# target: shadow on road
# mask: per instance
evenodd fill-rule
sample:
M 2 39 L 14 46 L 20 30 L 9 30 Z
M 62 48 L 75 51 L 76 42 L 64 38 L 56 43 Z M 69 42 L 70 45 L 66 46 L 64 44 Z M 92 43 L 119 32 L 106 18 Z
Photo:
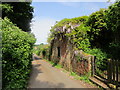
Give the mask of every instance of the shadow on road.
M 34 54 L 33 56 L 33 60 L 40 60 L 43 59 Z
M 60 88 L 64 88 L 66 86 L 62 83 L 55 83 L 47 81 L 43 81 L 39 80 L 38 79 L 39 76 L 43 74 L 41 73 L 45 73 L 43 72 L 42 72 L 41 68 L 42 66 L 40 62 L 38 61 L 43 59 L 41 58 L 35 54 L 33 54 L 32 68 L 32 71 L 30 75 L 31 76 L 29 81 L 27 90 L 33 90 L 35 87 L 35 89 L 38 88 L 38 89 L 39 90 L 39 88 L 52 88 L 51 90 L 53 90 L 53 88 Z
M 34 56 L 34 60 L 39 60 L 42 59 L 36 56 Z
M 42 73 L 41 69 L 40 68 L 41 64 L 33 64 L 32 67 L 32 72 L 31 73 L 33 77 L 32 78 L 37 76 L 35 75 L 39 75 L 37 74 Z
M 47 82 L 43 81 L 45 82 L 41 81 L 35 81 L 35 83 L 32 88 L 32 84 L 31 87 L 28 88 L 28 90 L 32 90 L 33 88 L 64 88 L 64 84 L 62 83 L 54 84 L 50 82 L 45 81 Z M 51 89 L 53 90 L 55 89 Z
M 40 77 L 38 76 L 42 74 L 40 73 L 43 73 L 41 69 L 41 65 L 42 66 L 38 61 L 40 60 L 34 60 L 32 63 L 32 71 L 30 75 L 31 77 L 30 76 L 30 81 L 29 81 L 27 90 L 33 90 L 34 88 L 38 88 L 38 89 L 39 90 L 39 88 L 64 88 L 66 86 L 62 83 L 56 83 L 56 84 L 51 82 L 45 81 L 41 81 L 36 78 Z M 54 89 L 50 89 L 52 90 Z M 38 63 L 37 64 L 37 62 L 38 62 Z
M 35 67 L 37 70 L 37 67 L 40 67 L 41 65 L 42 64 L 37 64 L 32 66 Z M 40 70 L 39 69 L 39 71 L 40 71 Z

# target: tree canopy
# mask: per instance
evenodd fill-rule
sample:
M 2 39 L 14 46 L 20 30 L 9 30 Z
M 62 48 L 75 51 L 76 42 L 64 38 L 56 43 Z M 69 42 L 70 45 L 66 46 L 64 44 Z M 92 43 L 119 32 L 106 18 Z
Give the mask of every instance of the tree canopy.
M 33 7 L 29 5 L 31 5 L 31 2 L 3 2 L 1 6 L 2 6 L 2 18 L 7 17 L 8 18 L 21 29 L 26 32 L 27 32 L 31 31 L 30 27 L 30 23 L 33 17 Z

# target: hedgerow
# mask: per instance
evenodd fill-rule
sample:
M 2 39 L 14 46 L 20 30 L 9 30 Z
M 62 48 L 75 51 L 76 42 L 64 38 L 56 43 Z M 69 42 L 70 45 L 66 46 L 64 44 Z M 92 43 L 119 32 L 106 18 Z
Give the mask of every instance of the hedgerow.
M 5 18 L 3 19 L 5 20 L 1 19 L 0 20 L 2 23 L 2 29 L 1 27 L 0 31 L 2 31 L 2 88 L 5 89 L 9 90 L 12 89 L 22 89 L 26 88 L 28 77 L 29 79 L 29 74 L 31 70 L 32 53 L 33 44 L 35 43 L 35 39 L 33 35 L 29 33 L 23 31 L 13 24 L 9 19 Z

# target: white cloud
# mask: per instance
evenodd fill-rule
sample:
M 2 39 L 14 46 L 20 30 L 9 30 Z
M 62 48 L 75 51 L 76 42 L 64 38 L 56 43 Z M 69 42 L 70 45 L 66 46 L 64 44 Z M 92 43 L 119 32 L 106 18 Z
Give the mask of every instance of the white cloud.
M 34 33 L 36 38 L 37 39 L 36 44 L 45 43 L 47 43 L 47 38 L 50 31 L 52 25 L 53 26 L 54 25 L 56 20 L 51 18 L 35 18 L 34 23 L 33 21 L 32 26 L 31 30 L 32 28 L 32 33 Z

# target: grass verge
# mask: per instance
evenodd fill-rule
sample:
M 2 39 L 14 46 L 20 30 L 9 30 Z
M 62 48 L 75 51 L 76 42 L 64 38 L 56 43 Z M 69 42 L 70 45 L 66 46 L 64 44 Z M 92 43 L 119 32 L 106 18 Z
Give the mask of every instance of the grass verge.
M 80 76 L 76 73 L 75 72 L 71 72 L 64 70 L 62 71 L 66 73 L 69 72 L 69 76 L 73 76 L 75 78 L 73 79 L 80 80 L 81 80 L 87 83 L 92 84 L 90 80 L 89 79 L 90 74 L 89 73 L 85 75 Z
M 89 73 L 85 75 L 80 76 L 76 74 L 78 73 L 76 73 L 71 71 L 71 72 L 68 71 L 64 69 L 63 68 L 63 72 L 68 73 L 69 73 L 69 76 L 73 76 L 73 78 L 77 80 L 81 80 L 92 85 L 94 85 L 92 83 L 89 79 L 90 73 Z M 59 69 L 63 67 L 59 64 L 58 64 L 53 67 L 55 67 Z M 55 64 L 51 61 L 47 60 L 46 60 L 48 62 L 53 65 Z
M 54 67 L 58 68 L 62 68 L 63 67 L 59 64 L 55 65 Z M 48 62 L 53 65 L 55 64 L 51 61 L 47 60 L 46 60 Z

